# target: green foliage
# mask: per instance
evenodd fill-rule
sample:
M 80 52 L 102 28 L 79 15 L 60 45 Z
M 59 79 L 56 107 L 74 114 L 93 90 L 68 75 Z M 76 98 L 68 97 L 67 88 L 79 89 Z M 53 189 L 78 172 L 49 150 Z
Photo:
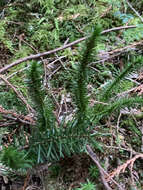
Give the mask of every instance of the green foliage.
M 60 173 L 62 168 L 61 167 L 59 164 L 53 164 L 53 166 L 52 164 L 50 168 L 49 166 L 50 176 L 51 178 L 55 178 L 59 176 Z
M 140 97 L 137 97 L 133 98 L 122 98 L 115 101 L 114 103 L 112 102 L 107 106 L 105 106 L 104 110 L 102 106 L 102 111 L 100 113 L 100 117 L 102 117 L 108 115 L 117 110 L 119 110 L 127 106 L 128 108 L 134 105 L 135 104 L 143 104 L 143 99 Z
M 24 107 L 22 102 L 20 102 L 22 101 L 18 99 L 15 93 L 15 91 L 14 93 L 11 89 L 8 91 L 4 87 L 1 89 L 0 87 L 0 101 L 2 106 L 6 109 L 14 109 L 24 113 L 26 112 L 26 108 Z M 4 91 L 3 91 L 4 89 L 6 90 Z
M 41 76 L 39 70 L 38 72 L 38 67 L 37 62 L 33 62 L 29 74 L 29 90 L 37 112 L 38 114 L 37 126 L 33 128 L 32 136 L 30 142 L 31 147 L 30 150 L 30 155 L 36 155 L 38 164 L 45 161 L 43 160 L 58 160 L 62 157 L 68 156 L 73 153 L 82 151 L 83 147 L 90 139 L 90 130 L 87 130 L 88 126 L 87 113 L 87 108 L 88 104 L 87 95 L 86 88 L 87 90 L 87 75 L 86 73 L 88 62 L 90 59 L 91 53 L 94 46 L 94 40 L 98 41 L 97 40 L 97 36 L 98 38 L 100 31 L 98 27 L 93 33 L 93 34 L 87 43 L 87 45 L 77 72 L 77 78 L 74 91 L 76 100 L 77 112 L 72 122 L 68 122 L 65 128 L 64 119 L 58 128 L 54 119 L 52 106 L 50 109 L 50 103 L 47 104 L 45 100 L 45 92 L 41 84 Z M 49 95 L 46 100 L 49 102 Z
M 29 73 L 29 93 L 30 93 L 35 106 L 35 108 L 38 114 L 38 118 L 39 130 L 41 130 L 43 131 L 47 129 L 52 129 L 54 122 L 54 118 L 50 101 L 49 102 L 49 98 L 47 98 L 48 102 L 45 103 L 45 91 L 41 85 L 41 78 L 40 71 L 38 67 L 36 62 L 33 62 L 31 67 L 31 71 Z M 48 105 L 46 108 L 46 104 Z
M 95 180 L 96 179 L 98 178 L 100 174 L 99 171 L 99 170 L 96 166 L 92 165 L 91 165 L 89 169 L 89 173 L 91 178 Z
M 78 29 L 83 30 L 83 33 L 90 33 L 94 24 L 101 23 L 105 28 L 110 27 L 111 23 L 110 18 L 99 19 L 99 18 L 108 6 L 112 4 L 113 0 L 109 1 L 91 2 L 93 1 L 65 1 L 43 0 L 29 0 L 31 1 L 26 0 L 23 4 L 22 1 L 19 2 L 15 5 L 10 3 L 10 7 L 7 7 L 4 13 L 4 19 L 0 21 L 0 23 L 5 22 L 4 28 L 3 28 L 6 32 L 4 43 L 8 44 L 8 46 L 14 55 L 15 58 L 15 52 L 21 51 L 18 49 L 19 44 L 19 40 L 17 39 L 12 40 L 14 36 L 12 36 L 15 31 L 15 27 L 17 28 L 16 33 L 17 36 L 24 32 L 26 37 L 25 39 L 36 48 L 37 46 L 39 51 L 45 51 L 48 49 L 54 48 L 63 44 L 68 37 L 72 41 L 82 36 Z M 22 43 L 21 49 L 25 48 L 26 45 L 29 50 L 28 44 Z M 112 11 L 110 15 L 112 16 Z M 25 52 L 23 50 L 23 55 Z
M 109 134 L 104 134 L 102 127 L 96 131 L 96 126 L 105 123 L 111 114 L 115 120 L 121 108 L 138 106 L 143 104 L 142 97 L 130 97 L 124 96 L 118 97 L 118 93 L 128 90 L 133 87 L 134 83 L 124 79 L 128 74 L 137 68 L 137 63 L 141 67 L 143 58 L 138 56 L 138 51 L 135 55 L 135 59 L 132 57 L 125 61 L 125 68 L 123 72 L 119 72 L 117 66 L 111 62 L 96 65 L 95 68 L 99 71 L 98 74 L 88 69 L 88 65 L 92 60 L 97 62 L 96 51 L 107 51 L 127 44 L 136 40 L 142 39 L 142 25 L 140 25 L 140 20 L 134 13 L 129 11 L 125 5 L 125 1 L 113 0 L 102 0 L 98 1 L 88 0 L 74 0 L 70 1 L 65 0 L 61 1 L 57 0 L 27 0 L 26 1 L 15 1 L 21 3 L 19 5 L 7 7 L 4 12 L 4 16 L 0 15 L 0 40 L 13 54 L 12 61 L 36 52 L 46 51 L 62 45 L 68 38 L 69 42 L 91 33 L 94 24 L 100 23 L 104 29 L 122 25 L 127 23 L 137 25 L 136 29 L 125 30 L 120 33 L 117 38 L 116 32 L 112 32 L 106 35 L 100 37 L 100 42 L 98 39 L 100 35 L 100 29 L 97 28 L 87 43 L 81 43 L 73 48 L 69 48 L 57 54 L 67 56 L 63 62 L 66 66 L 66 69 L 55 73 L 51 82 L 53 86 L 57 88 L 61 87 L 68 91 L 72 92 L 76 112 L 72 121 L 65 122 L 63 118 L 60 124 L 57 123 L 54 114 L 55 109 L 49 92 L 45 90 L 42 79 L 43 73 L 39 62 L 33 61 L 28 72 L 28 86 L 33 106 L 36 111 L 37 121 L 36 126 L 30 126 L 29 148 L 28 152 L 24 151 L 18 152 L 16 148 L 12 147 L 3 150 L 1 161 L 7 166 L 15 170 L 31 167 L 32 164 L 43 163 L 47 160 L 53 162 L 75 153 L 79 153 L 85 150 L 86 143 L 90 143 L 99 150 L 102 151 L 98 139 Z M 17 99 L 14 93 L 6 89 L 1 89 L 0 96 L 0 101 L 3 106 L 8 109 L 15 109 L 23 113 L 26 113 L 24 106 Z M 133 121 L 127 121 L 122 125 L 134 136 L 129 141 L 133 144 L 141 145 L 141 134 L 138 128 Z M 26 88 L 23 84 L 23 77 L 17 75 L 12 79 L 12 83 L 20 88 L 26 97 L 28 97 Z M 94 99 L 105 104 L 95 103 L 92 109 L 89 105 L 90 92 L 89 94 L 86 84 L 91 84 L 94 89 Z M 13 144 L 17 147 L 20 145 L 24 146 L 25 140 L 23 133 L 26 129 L 22 129 L 18 138 L 15 134 Z M 96 189 L 94 184 L 89 181 L 85 184 L 82 184 L 80 190 L 92 189 Z M 91 167 L 90 170 L 91 177 L 97 178 L 99 174 L 98 169 Z M 57 176 L 60 168 L 55 166 L 51 169 L 54 176 Z M 21 33 L 24 33 L 26 43 L 22 41 L 21 46 L 18 37 Z M 25 62 L 15 68 L 12 72 L 25 67 Z M 137 4 L 139 8 L 142 3 L 134 0 L 132 2 Z M 53 57 L 49 55 L 48 60 L 53 60 Z M 111 4 L 113 8 L 109 11 L 107 11 Z M 106 81 L 104 87 L 100 86 Z M 130 57 L 130 52 L 127 56 Z
M 142 104 L 143 102 L 142 98 L 138 97 L 134 97 L 128 98 L 124 97 L 115 100 L 116 95 L 116 91 L 114 91 L 114 87 L 120 85 L 120 83 L 123 79 L 133 68 L 133 63 L 137 62 L 140 65 L 142 57 L 136 59 L 130 64 L 126 67 L 124 71 L 117 76 L 110 84 L 105 87 L 100 95 L 98 95 L 99 101 L 103 101 L 107 103 L 107 105 L 99 105 L 95 104 L 94 108 L 90 111 L 89 111 L 87 91 L 88 74 L 87 69 L 88 63 L 91 62 L 91 58 L 94 46 L 97 46 L 97 43 L 101 28 L 97 27 L 90 38 L 86 44 L 79 66 L 75 70 L 75 78 L 73 88 L 73 93 L 75 97 L 75 103 L 77 111 L 73 120 L 69 122 L 65 125 L 64 119 L 58 127 L 57 123 L 53 113 L 53 107 L 52 103 L 50 99 L 50 94 L 46 95 L 45 89 L 42 84 L 42 78 L 43 72 L 39 64 L 35 61 L 31 62 L 31 67 L 29 71 L 28 78 L 29 93 L 30 93 L 33 104 L 37 114 L 37 122 L 36 126 L 31 126 L 30 149 L 29 147 L 28 157 L 32 157 L 34 164 L 41 163 L 45 162 L 47 160 L 51 161 L 58 160 L 63 157 L 69 156 L 73 153 L 79 152 L 83 151 L 84 147 L 87 143 L 92 142 L 96 147 L 100 148 L 98 143 L 92 137 L 91 133 L 92 129 L 92 125 L 91 120 L 98 122 L 103 118 L 118 110 L 127 106 L 133 106 L 133 104 Z
M 1 42 L 4 38 L 6 32 L 5 29 L 6 22 L 5 21 L 1 21 L 0 24 L 0 31 L 1 29 L 0 38 Z
M 6 26 L 6 21 L 0 21 L 0 32 L 1 30 L 0 35 L 0 42 L 1 42 L 12 52 L 13 52 L 12 41 L 9 39 L 8 38 L 6 30 L 7 26 L 6 28 L 7 24 Z
M 132 138 L 129 138 L 130 144 L 131 143 L 133 145 L 140 147 L 141 143 L 141 132 L 138 126 L 136 126 L 136 121 L 134 121 L 134 116 L 133 118 L 129 117 L 129 118 L 123 120 L 121 124 L 121 128 L 122 127 L 126 130 L 130 132 L 130 133 L 129 137 L 132 136 Z
M 114 16 L 118 18 L 123 22 L 121 23 L 127 23 L 129 20 L 134 18 L 133 15 L 129 14 L 121 13 L 120 11 L 116 11 L 118 12 L 115 12 Z
M 134 83 L 131 81 L 125 79 L 121 81 L 119 87 L 116 88 L 116 91 L 117 93 L 121 93 L 126 91 L 134 87 Z
M 80 188 L 76 188 L 75 190 L 96 190 L 96 186 L 91 182 L 88 180 L 87 179 L 87 183 L 83 184 L 82 183 Z
M 6 3 L 6 1 L 5 0 L 1 0 L 0 2 L 0 6 L 4 6 Z
M 139 26 L 138 27 L 134 29 L 126 31 L 124 31 L 123 36 L 124 38 L 127 42 L 127 44 L 132 43 L 130 42 L 138 41 L 142 39 L 143 31 L 143 25 L 138 23 L 139 21 L 139 19 L 135 19 L 138 21 L 134 21 L 134 22 L 130 24 L 134 24 Z
M 75 88 L 76 102 L 77 107 L 78 111 L 78 125 L 82 123 L 83 124 L 85 123 L 82 121 L 85 121 L 87 116 L 87 108 L 88 104 L 87 93 L 87 66 L 90 61 L 91 54 L 93 49 L 95 45 L 94 43 L 96 39 L 96 44 L 101 30 L 99 27 L 93 32 L 93 34 L 90 39 L 86 46 L 86 50 L 84 52 L 83 57 L 79 66 L 78 72 L 77 75 L 77 87 Z
M 52 9 L 54 8 L 55 2 L 54 0 L 39 0 L 35 1 L 35 0 L 33 2 L 34 5 L 35 3 L 40 5 L 45 13 L 47 14 L 51 14 L 52 13 L 51 10 Z
M 103 118 L 108 115 L 112 114 L 113 112 L 116 113 L 120 110 L 125 107 L 132 107 L 135 105 L 141 105 L 143 104 L 143 100 L 142 97 L 128 97 L 123 95 L 118 97 L 117 94 L 123 92 L 123 89 L 127 86 L 123 87 L 123 83 L 125 86 L 126 84 L 124 80 L 125 76 L 127 76 L 130 72 L 142 67 L 142 63 L 143 57 L 141 56 L 137 56 L 136 58 L 132 58 L 132 63 L 128 64 L 122 72 L 111 82 L 111 81 L 106 84 L 102 89 L 97 92 L 97 97 L 100 102 L 103 102 L 103 104 L 95 104 L 94 107 L 94 112 L 92 109 L 91 112 L 94 113 L 93 121 L 96 121 L 97 123 Z M 120 91 L 116 90 L 118 89 L 122 89 Z
M 18 151 L 18 150 L 11 146 L 7 147 L 9 148 L 4 148 L 1 154 L 2 154 L 1 157 L 1 162 L 6 166 L 15 170 L 22 169 L 31 168 L 32 166 L 32 161 L 28 159 L 26 159 L 26 155 L 24 151 Z
M 115 80 L 110 84 L 109 85 L 106 89 L 103 95 L 103 99 L 105 99 L 105 100 L 109 98 L 110 97 L 109 94 L 111 95 L 112 89 L 117 85 L 118 85 L 121 80 L 122 79 L 128 74 L 132 67 L 133 63 L 128 65 L 127 66 L 119 76 L 115 78 Z

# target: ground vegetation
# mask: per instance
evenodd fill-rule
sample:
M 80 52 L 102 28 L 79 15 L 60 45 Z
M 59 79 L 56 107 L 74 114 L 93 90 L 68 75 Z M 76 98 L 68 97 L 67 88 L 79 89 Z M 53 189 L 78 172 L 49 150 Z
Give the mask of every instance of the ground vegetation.
M 143 154 L 143 120 L 143 71 L 142 40 L 143 32 L 142 1 L 132 0 L 100 0 L 96 1 L 90 0 L 61 0 L 0 0 L 0 140 L 1 144 L 0 151 L 0 187 L 7 189 L 21 189 L 26 190 L 30 189 L 57 190 L 96 190 L 101 189 L 142 190 L 143 186 L 142 164 Z

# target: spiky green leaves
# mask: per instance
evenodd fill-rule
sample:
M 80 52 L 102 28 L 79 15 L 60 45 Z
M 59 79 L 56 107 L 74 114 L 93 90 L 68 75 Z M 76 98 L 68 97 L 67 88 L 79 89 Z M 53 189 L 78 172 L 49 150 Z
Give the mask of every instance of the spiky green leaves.
M 136 56 L 138 57 L 133 57 L 132 60 L 132 62 L 127 64 L 124 69 L 109 85 L 104 91 L 102 94 L 101 102 L 102 101 L 108 101 L 111 97 L 112 96 L 113 98 L 113 94 L 112 93 L 114 88 L 115 88 L 120 85 L 121 79 L 122 81 L 125 77 L 126 76 L 132 71 L 130 70 L 136 70 L 138 68 L 142 67 L 143 56 Z
M 92 35 L 87 42 L 86 45 L 85 51 L 83 53 L 80 65 L 79 66 L 77 75 L 77 79 L 75 91 L 76 103 L 77 107 L 78 121 L 78 125 L 79 125 L 85 121 L 86 121 L 87 113 L 88 102 L 87 89 L 87 68 L 88 64 L 91 60 L 91 56 L 93 49 L 95 46 L 98 40 L 100 35 L 101 29 L 99 26 L 97 26 L 94 31 Z
M 90 131 L 88 122 L 87 109 L 88 105 L 87 86 L 87 66 L 90 61 L 92 51 L 100 35 L 100 29 L 101 28 L 97 27 L 88 41 L 87 41 L 85 50 L 82 57 L 81 62 L 78 68 L 77 72 L 76 81 L 76 85 L 74 88 L 74 93 L 76 101 L 77 111 L 75 116 L 72 121 L 65 125 L 64 121 L 61 122 L 60 126 L 57 127 L 55 121 L 51 119 L 53 116 L 52 109 L 46 104 L 45 99 L 45 93 L 42 87 L 41 79 L 39 74 L 37 62 L 33 62 L 29 74 L 29 82 L 30 80 L 29 87 L 31 96 L 33 101 L 36 106 L 36 110 L 38 114 L 37 124 L 34 134 L 31 141 L 31 149 L 30 154 L 36 156 L 38 164 L 47 160 L 57 160 L 61 157 L 68 155 L 68 157 L 71 153 L 80 152 L 85 144 L 90 141 Z M 36 130 L 37 129 L 40 125 L 40 130 Z
M 11 146 L 12 147 L 5 148 L 3 149 L 1 157 L 1 162 L 6 166 L 15 170 L 20 169 L 24 169 L 32 167 L 32 160 L 26 159 L 25 156 L 26 155 L 24 151 L 19 151 L 15 148 Z
M 140 68 L 142 67 L 143 56 L 132 57 L 132 63 L 129 63 L 121 73 L 106 87 L 106 85 L 100 93 L 98 101 L 103 102 L 103 104 L 99 104 L 94 106 L 94 114 L 93 121 L 95 121 L 99 122 L 101 118 L 102 118 L 109 115 L 114 112 L 118 111 L 123 108 L 126 107 L 132 107 L 136 104 L 138 105 L 142 105 L 143 103 L 143 99 L 140 97 L 131 97 L 127 96 L 119 97 L 117 95 L 116 88 L 121 88 L 120 86 L 121 82 L 130 72 Z
M 41 78 L 38 65 L 36 61 L 33 61 L 31 64 L 31 69 L 29 73 L 29 77 L 28 77 L 29 79 L 28 84 L 29 88 L 29 92 L 34 103 L 36 108 L 41 114 L 43 113 L 44 105 L 44 90 L 42 89 Z
M 43 74 L 41 71 L 41 67 L 37 65 L 39 64 L 37 62 L 33 61 L 31 66 L 31 70 L 29 72 L 29 77 L 28 75 L 29 80 L 28 84 L 29 88 L 29 92 L 33 101 L 35 109 L 36 109 L 38 117 L 38 125 L 40 129 L 40 130 L 44 131 L 44 130 L 52 128 L 54 123 L 54 119 L 52 107 L 51 102 L 48 96 L 47 95 L 47 99 L 46 96 L 45 90 L 42 83 L 41 76 Z

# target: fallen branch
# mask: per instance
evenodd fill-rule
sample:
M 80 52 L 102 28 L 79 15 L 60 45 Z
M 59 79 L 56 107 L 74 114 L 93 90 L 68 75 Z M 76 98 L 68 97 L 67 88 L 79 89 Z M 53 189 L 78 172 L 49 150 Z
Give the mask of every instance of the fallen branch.
M 41 57 L 47 56 L 48 55 L 53 54 L 57 52 L 73 46 L 89 38 L 89 36 L 88 36 L 81 38 L 68 44 L 61 46 L 63 47 L 56 48 L 56 49 L 41 53 L 40 53 L 33 55 L 32 55 L 19 59 L 12 63 L 0 69 L 0 73 L 2 73 L 6 71 L 12 67 L 13 67 L 23 62 L 30 60 L 37 59 Z M 130 26 L 125 26 L 117 27 L 105 30 L 101 32 L 101 34 L 105 34 L 110 32 L 124 29 L 136 28 L 138 26 L 132 25 Z

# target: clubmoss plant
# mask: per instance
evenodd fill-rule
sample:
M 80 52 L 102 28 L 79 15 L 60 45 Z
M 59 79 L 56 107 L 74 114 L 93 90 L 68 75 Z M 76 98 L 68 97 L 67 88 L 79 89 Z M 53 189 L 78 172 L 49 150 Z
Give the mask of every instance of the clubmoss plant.
M 31 69 L 29 70 L 28 79 L 29 93 L 35 109 L 36 111 L 37 121 L 36 126 L 31 126 L 31 132 L 29 140 L 29 149 L 26 156 L 27 160 L 32 157 L 32 160 L 36 166 L 37 163 L 43 163 L 46 161 L 51 161 L 53 162 L 70 155 L 76 153 L 83 151 L 87 143 L 93 143 L 99 146 L 99 143 L 95 141 L 95 137 L 92 134 L 93 130 L 94 122 L 99 123 L 102 118 L 108 116 L 114 111 L 119 110 L 127 106 L 133 106 L 133 104 L 143 104 L 143 99 L 140 97 L 121 97 L 116 99 L 116 94 L 113 89 L 120 84 L 121 80 L 132 70 L 135 62 L 139 67 L 142 63 L 142 57 L 137 58 L 130 64 L 125 68 L 125 70 L 108 85 L 102 91 L 102 92 L 97 98 L 105 104 L 95 104 L 92 110 L 92 114 L 88 113 L 89 107 L 88 103 L 87 86 L 87 69 L 88 64 L 91 60 L 93 48 L 96 47 L 98 40 L 100 36 L 100 27 L 97 27 L 87 42 L 78 68 L 77 69 L 73 87 L 73 95 L 75 98 L 75 105 L 77 109 L 76 113 L 73 119 L 67 123 L 63 120 L 59 126 L 56 122 L 53 111 L 54 109 L 54 104 L 50 98 L 50 94 L 47 94 L 42 84 L 42 74 L 40 70 L 40 65 L 35 60 L 31 64 Z M 14 154 L 10 153 L 10 157 L 16 153 L 14 151 Z M 2 162 L 4 163 L 5 156 Z
M 89 124 L 87 113 L 88 102 L 87 93 L 87 66 L 89 62 L 93 48 L 94 48 L 100 34 L 100 29 L 101 28 L 97 27 L 88 41 L 79 66 L 76 77 L 76 83 L 74 86 L 75 100 L 77 108 L 77 112 L 72 122 L 67 123 L 66 128 L 63 120 L 58 128 L 57 126 L 54 117 L 52 106 L 48 106 L 51 105 L 45 101 L 45 92 L 42 86 L 41 77 L 38 71 L 38 66 L 37 62 L 33 62 L 29 74 L 29 90 L 36 109 L 38 118 L 37 121 L 37 126 L 33 127 L 33 131 L 31 137 L 31 143 L 30 154 L 37 156 L 37 162 L 40 163 L 46 160 L 58 160 L 62 157 L 68 156 L 75 152 L 79 152 L 83 150 L 83 146 L 89 141 L 90 137 L 90 132 L 88 128 Z M 47 99 L 50 103 L 50 93 Z

